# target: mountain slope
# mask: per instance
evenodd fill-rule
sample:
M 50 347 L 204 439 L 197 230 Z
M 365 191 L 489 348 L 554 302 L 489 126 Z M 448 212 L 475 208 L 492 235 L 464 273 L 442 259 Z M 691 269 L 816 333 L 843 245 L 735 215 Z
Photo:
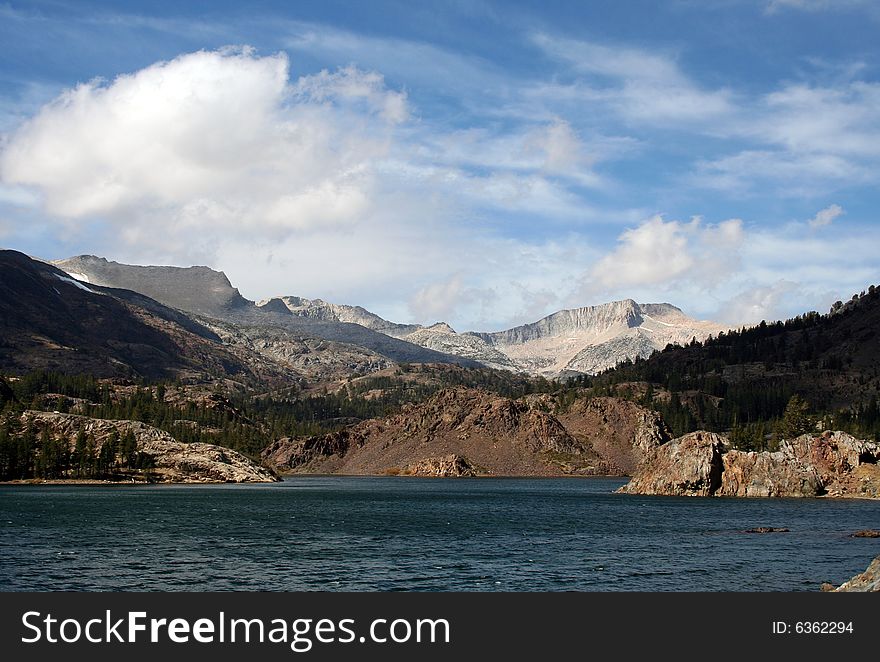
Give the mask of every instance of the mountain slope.
M 555 453 L 582 455 L 585 451 L 552 415 L 519 402 L 471 389 L 452 388 L 438 392 L 425 403 L 406 407 L 400 414 L 379 420 L 369 420 L 338 432 L 306 440 L 283 441 L 264 451 L 264 458 L 289 470 L 323 473 L 360 474 L 392 473 L 426 460 L 437 460 L 452 454 L 463 457 L 481 473 L 492 475 L 549 475 L 562 473 L 552 460 Z
M 41 369 L 86 373 L 97 376 L 131 376 L 164 377 L 206 373 L 225 376 L 252 374 L 248 363 L 226 350 L 215 333 L 180 314 L 138 294 L 81 283 L 55 267 L 32 259 L 18 251 L 0 251 L 0 368 L 13 372 Z
M 327 312 L 329 305 L 313 305 L 311 309 L 320 311 L 313 315 L 296 313 L 296 298 L 289 297 L 290 307 L 281 299 L 273 299 L 258 305 L 242 296 L 223 273 L 204 267 L 185 268 L 158 266 L 147 267 L 126 265 L 91 256 L 79 256 L 54 262 L 56 266 L 91 283 L 134 290 L 180 310 L 247 327 L 271 327 L 289 330 L 299 341 L 305 337 L 318 338 L 365 348 L 393 361 L 427 363 L 456 363 L 467 366 L 478 366 L 475 361 L 439 352 L 410 343 L 360 324 L 347 321 Z M 347 315 L 351 319 L 362 319 L 357 315 Z
M 381 419 L 372 419 L 326 435 L 297 439 L 281 438 L 264 450 L 263 459 L 282 470 L 301 473 L 378 474 L 439 474 L 509 476 L 528 475 L 621 475 L 632 470 L 645 455 L 668 438 L 661 421 L 652 412 L 622 400 L 608 398 L 574 409 L 564 418 L 550 413 L 541 398 L 514 400 L 476 389 L 458 387 L 441 390 L 423 403 L 405 406 L 400 413 Z
M 52 264 L 85 282 L 100 286 L 130 290 L 145 295 L 170 307 L 196 314 L 222 318 L 232 310 L 246 307 L 248 303 L 231 284 L 225 274 L 203 266 L 181 267 L 123 265 L 96 256 L 85 255 L 53 262 Z
M 592 386 L 611 392 L 640 383 L 651 383 L 654 402 L 678 434 L 702 428 L 714 431 L 724 431 L 762 424 L 765 428 L 751 430 L 758 448 L 763 446 L 765 434 L 772 431 L 774 422 L 780 420 L 793 394 L 807 400 L 816 416 L 829 418 L 823 425 L 870 438 L 880 438 L 880 373 L 880 289 L 872 287 L 844 305 L 836 305 L 832 313 L 823 315 L 813 312 L 791 319 L 726 333 L 709 341 L 670 348 L 636 364 L 622 366 L 593 380 Z M 674 419 L 685 409 L 689 419 L 687 427 L 676 426 Z
M 700 340 L 724 330 L 722 326 L 690 319 L 679 309 L 669 304 L 639 304 L 630 299 L 600 305 L 560 311 L 535 322 L 499 332 L 474 334 L 530 372 L 550 376 L 568 372 L 595 374 L 628 358 L 645 357 L 671 343 L 687 343 L 694 337 Z

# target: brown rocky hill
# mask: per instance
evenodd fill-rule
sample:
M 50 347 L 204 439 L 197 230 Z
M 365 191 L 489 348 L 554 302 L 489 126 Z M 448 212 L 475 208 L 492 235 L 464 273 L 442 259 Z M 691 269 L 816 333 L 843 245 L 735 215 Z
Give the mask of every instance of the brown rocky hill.
M 608 397 L 577 400 L 566 412 L 557 415 L 560 422 L 584 447 L 591 448 L 607 463 L 606 473 L 610 475 L 632 475 L 644 458 L 658 446 L 670 440 L 671 434 L 660 415 L 630 401 Z
M 369 420 L 331 434 L 301 439 L 280 439 L 266 449 L 262 457 L 280 470 L 303 473 L 525 476 L 556 475 L 621 475 L 621 458 L 628 460 L 642 452 L 628 447 L 653 437 L 662 438 L 662 430 L 648 431 L 654 417 L 647 411 L 637 412 L 634 405 L 611 398 L 568 414 L 568 426 L 538 403 L 513 400 L 474 389 L 450 388 L 439 392 L 424 403 L 406 406 L 399 414 L 380 420 Z M 606 429 L 615 421 L 620 427 L 599 451 L 591 444 L 601 433 L 589 427 L 604 417 Z
M 659 446 L 640 467 L 630 482 L 619 491 L 624 493 L 687 496 L 776 497 L 811 497 L 827 495 L 837 497 L 880 498 L 880 444 L 857 439 L 843 432 L 826 432 L 820 435 L 808 434 L 781 443 L 778 452 L 745 452 L 729 449 L 729 442 L 724 436 L 699 430 Z
M 34 431 L 37 438 L 41 438 L 46 430 L 52 438 L 66 443 L 70 451 L 74 450 L 77 437 L 82 430 L 93 442 L 97 453 L 114 433 L 120 436 L 132 431 L 137 443 L 137 450 L 152 459 L 151 469 L 143 471 L 133 470 L 119 476 L 120 480 L 149 480 L 153 482 L 194 483 L 219 483 L 274 482 L 278 480 L 272 472 L 258 465 L 243 455 L 231 449 L 204 443 L 181 443 L 166 432 L 137 421 L 96 419 L 82 416 L 50 412 L 26 411 L 21 415 L 20 423 Z

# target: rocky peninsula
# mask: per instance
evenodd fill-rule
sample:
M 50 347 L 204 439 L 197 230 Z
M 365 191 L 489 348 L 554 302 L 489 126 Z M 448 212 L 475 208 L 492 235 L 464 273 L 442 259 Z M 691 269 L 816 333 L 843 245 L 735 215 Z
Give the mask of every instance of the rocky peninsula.
M 112 440 L 133 436 L 136 445 L 134 450 L 144 460 L 139 467 L 113 472 L 100 482 L 216 483 L 268 483 L 280 480 L 272 471 L 260 466 L 245 456 L 231 449 L 207 443 L 182 443 L 166 432 L 138 421 L 124 420 L 107 420 L 54 412 L 26 411 L 20 416 L 22 427 L 30 430 L 38 437 L 50 439 L 73 454 L 76 450 L 77 440 L 87 438 L 90 444 L 89 453 L 100 457 L 102 448 Z

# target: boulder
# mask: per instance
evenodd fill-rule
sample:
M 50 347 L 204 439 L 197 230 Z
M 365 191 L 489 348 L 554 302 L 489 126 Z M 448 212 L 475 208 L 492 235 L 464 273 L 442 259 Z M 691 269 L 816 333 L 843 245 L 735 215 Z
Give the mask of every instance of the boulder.
M 848 537 L 855 538 L 880 538 L 880 530 L 866 529 L 855 532 Z
M 743 533 L 754 534 L 781 533 L 786 533 L 790 532 L 790 529 L 782 527 L 769 527 L 763 526 L 750 529 L 743 531 Z
M 790 441 L 783 441 L 779 450 L 800 464 L 814 467 L 820 477 L 824 490 L 831 496 L 843 497 L 848 496 L 877 498 L 880 493 L 880 444 L 858 439 L 847 433 L 827 431 L 820 435 L 807 434 Z
M 728 441 L 722 436 L 698 431 L 662 445 L 640 467 L 629 484 L 619 491 L 627 493 L 677 495 L 687 494 L 738 497 L 814 497 L 818 496 L 876 498 L 880 495 L 880 446 L 872 442 L 860 440 L 842 432 L 826 432 L 820 435 L 808 434 L 781 443 L 778 452 L 746 452 L 728 449 Z

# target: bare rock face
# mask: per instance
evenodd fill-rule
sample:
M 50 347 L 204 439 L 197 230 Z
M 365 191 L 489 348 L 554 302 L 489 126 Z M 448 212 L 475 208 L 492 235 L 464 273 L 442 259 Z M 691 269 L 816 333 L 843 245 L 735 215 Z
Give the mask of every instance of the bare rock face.
M 307 336 L 287 329 L 264 326 L 246 326 L 205 319 L 204 324 L 218 335 L 230 349 L 239 348 L 264 357 L 271 362 L 288 368 L 292 374 L 310 379 L 339 379 L 376 372 L 392 366 L 392 362 L 375 352 L 355 346 Z
M 284 437 L 277 440 L 263 450 L 262 457 L 265 463 L 283 470 L 300 469 L 305 472 L 314 465 L 322 465 L 322 472 L 331 472 L 329 459 L 341 460 L 350 448 L 360 447 L 365 442 L 370 427 L 360 423 L 358 426 L 337 431 L 325 435 L 306 438 L 296 438 Z
M 150 456 L 153 460 L 154 467 L 150 470 L 150 480 L 157 482 L 192 483 L 218 483 L 275 482 L 279 479 L 270 471 L 256 464 L 243 455 L 233 450 L 212 444 L 179 442 L 166 432 L 137 421 L 97 419 L 74 415 L 32 411 L 26 411 L 21 418 L 22 422 L 39 431 L 48 428 L 53 437 L 67 440 L 71 451 L 75 446 L 76 438 L 81 430 L 94 440 L 97 452 L 114 431 L 121 436 L 130 431 L 134 433 L 138 451 Z
M 459 334 L 446 324 L 436 324 L 426 328 L 421 328 L 401 338 L 407 341 L 426 348 L 475 360 L 488 367 L 503 370 L 518 371 L 521 367 L 501 351 L 495 348 L 478 336 L 467 333 Z
M 477 472 L 467 459 L 459 455 L 452 454 L 438 458 L 428 458 L 408 466 L 400 473 L 404 475 L 427 477 L 471 477 L 476 476 Z
M 671 433 L 659 414 L 629 401 L 618 398 L 598 397 L 587 400 L 577 400 L 568 411 L 559 415 L 559 419 L 581 444 L 592 448 L 607 464 L 607 474 L 632 475 L 646 458 L 654 453 L 658 447 L 671 439 Z
M 855 576 L 834 590 L 837 592 L 880 592 L 880 555 L 871 562 L 865 572 Z
M 645 460 L 640 469 L 629 483 L 619 489 L 620 493 L 683 496 L 711 496 L 721 485 L 723 464 L 722 455 L 726 442 L 725 438 L 715 433 L 700 431 L 687 434 L 660 446 Z
M 719 496 L 758 497 L 808 497 L 821 495 L 823 491 L 821 478 L 815 467 L 801 463 L 785 452 L 766 453 L 744 452 L 733 450 L 723 455 L 723 470 L 721 486 L 715 494 Z
M 825 491 L 831 496 L 880 497 L 880 444 L 857 439 L 847 433 L 827 431 L 820 436 L 804 435 L 791 441 L 783 442 L 780 449 L 799 462 L 815 467 L 821 479 Z
M 451 388 L 440 391 L 424 403 L 406 406 L 400 413 L 384 419 L 365 421 L 347 429 L 309 439 L 280 439 L 264 451 L 263 458 L 280 470 L 304 473 L 380 474 L 405 473 L 409 468 L 429 469 L 439 459 L 452 455 L 468 458 L 469 465 L 488 475 L 554 475 L 579 472 L 592 457 L 553 415 L 535 406 L 473 389 Z
M 569 371 L 593 374 L 615 365 L 624 359 L 649 356 L 654 350 L 663 348 L 669 343 L 687 343 L 694 337 L 702 339 L 725 329 L 721 326 L 708 322 L 690 319 L 679 309 L 669 304 L 640 304 L 628 299 L 594 306 L 558 311 L 533 323 L 494 333 L 477 333 L 473 334 L 506 355 L 522 370 L 550 377 L 554 377 Z
M 740 497 L 814 497 L 819 496 L 877 498 L 880 493 L 880 447 L 876 443 L 860 440 L 841 432 L 827 432 L 821 435 L 808 434 L 782 443 L 776 452 L 745 452 L 726 449 L 727 440 L 717 434 L 719 456 L 718 481 L 705 495 Z M 682 495 L 681 485 L 693 480 L 695 468 L 703 468 L 706 462 L 706 449 L 698 444 L 684 445 L 680 442 L 692 435 L 687 436 L 659 447 L 657 453 L 643 464 L 631 482 L 621 490 L 628 493 Z M 692 433 L 696 435 L 707 435 L 711 433 Z

